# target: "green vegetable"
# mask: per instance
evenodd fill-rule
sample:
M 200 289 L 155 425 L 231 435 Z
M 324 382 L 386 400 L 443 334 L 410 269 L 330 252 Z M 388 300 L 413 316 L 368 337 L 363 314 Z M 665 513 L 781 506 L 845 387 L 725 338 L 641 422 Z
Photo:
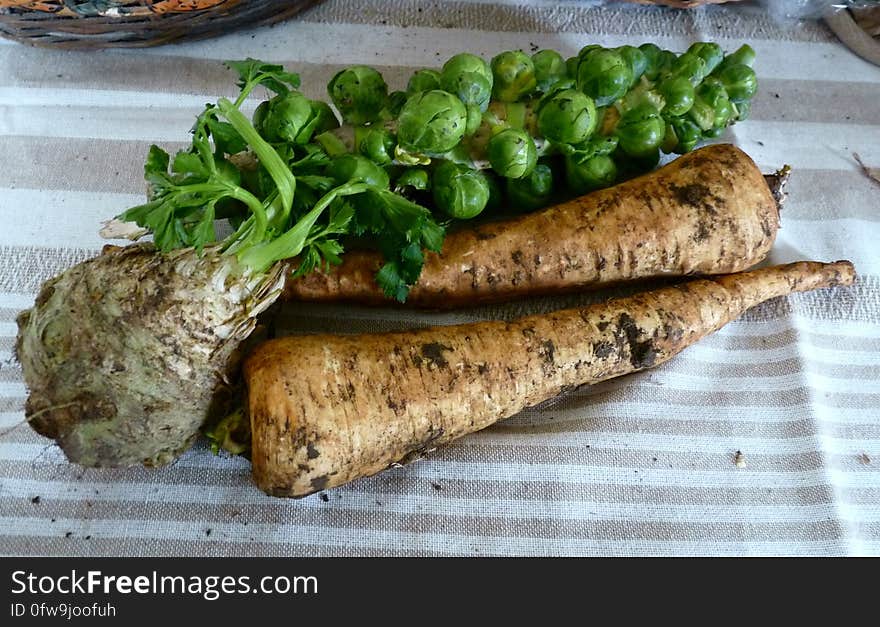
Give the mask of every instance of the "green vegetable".
M 629 65 L 618 52 L 604 49 L 593 49 L 582 56 L 577 68 L 577 85 L 579 89 L 592 98 L 597 106 L 605 106 L 617 100 L 623 96 L 633 83 L 633 74 Z
M 430 69 L 422 69 L 416 71 L 409 80 L 406 91 L 407 97 L 419 92 L 435 90 L 440 89 L 440 72 Z
M 537 89 L 542 92 L 546 92 L 555 84 L 568 76 L 566 62 L 560 54 L 553 50 L 546 49 L 539 51 L 532 55 L 532 60 L 534 67 Z
M 395 119 L 399 114 L 408 97 L 407 93 L 402 91 L 394 91 L 389 94 L 385 107 L 381 114 L 382 119 Z
M 708 74 L 714 71 L 716 67 L 720 64 L 724 56 L 722 48 L 717 43 L 703 42 L 696 42 L 688 48 L 687 53 L 693 54 L 701 58 L 705 64 L 705 73 Z
M 506 180 L 506 194 L 509 206 L 519 211 L 533 211 L 546 206 L 551 203 L 554 193 L 554 178 L 552 169 L 547 163 L 539 163 L 528 176 L 517 179 L 510 178 Z
M 491 62 L 491 69 L 494 77 L 493 96 L 503 102 L 514 102 L 532 93 L 537 88 L 537 82 L 534 64 L 531 58 L 520 50 L 504 52 L 494 57 Z
M 660 50 L 657 62 L 657 78 L 664 78 L 672 74 L 673 69 L 677 62 L 679 57 L 671 51 L 667 50 Z
M 330 81 L 327 88 L 328 94 L 340 112 L 344 121 L 350 124 L 357 125 L 378 121 L 385 106 L 388 95 L 387 86 L 381 74 L 374 69 L 367 66 L 360 65 L 350 67 L 339 72 Z
M 756 56 L 756 52 L 747 44 L 745 44 L 734 52 L 724 57 L 721 63 L 715 70 L 721 72 L 726 66 L 741 64 L 751 67 L 754 63 Z
M 634 87 L 628 91 L 628 93 L 615 104 L 616 108 L 622 113 L 634 108 L 646 105 L 650 105 L 658 110 L 663 110 L 665 105 L 665 98 L 657 88 L 656 90 L 651 83 L 646 81 L 641 81 Z
M 681 77 L 687 79 L 695 87 L 701 83 L 708 74 L 706 62 L 700 57 L 693 53 L 685 53 L 676 59 L 669 70 L 672 77 Z
M 263 109 L 258 117 L 260 123 L 257 128 L 261 135 L 271 142 L 307 143 L 311 138 L 311 133 L 304 133 L 300 138 L 300 133 L 312 122 L 315 115 L 311 102 L 303 95 L 294 90 L 284 94 L 276 96 L 269 101 L 267 107 Z
M 617 137 L 613 136 L 598 136 L 576 145 L 560 146 L 560 150 L 564 155 L 573 157 L 578 161 L 584 161 L 596 156 L 604 156 L 611 155 L 617 149 L 618 143 Z
M 622 57 L 629 67 L 632 75 L 632 79 L 633 83 L 637 82 L 645 72 L 647 70 L 649 61 L 645 53 L 641 49 L 628 45 L 616 48 L 616 52 Z
M 579 195 L 613 185 L 617 176 L 617 167 L 613 159 L 607 155 L 598 155 L 587 159 L 581 160 L 574 156 L 565 156 L 565 170 L 566 182 L 572 193 Z
M 314 128 L 313 126 L 312 133 L 317 134 L 340 127 L 339 121 L 332 109 L 326 102 L 321 101 L 311 100 Z
M 438 208 L 453 218 L 470 219 L 481 213 L 485 208 L 489 200 L 490 194 L 490 187 L 485 177 L 481 172 L 467 168 L 451 162 L 445 161 L 438 166 L 434 173 L 432 184 L 433 198 Z
M 732 103 L 732 107 L 734 111 L 734 116 L 736 121 L 742 121 L 747 120 L 750 114 L 751 106 L 750 101 L 744 101 L 746 102 Z
M 489 141 L 487 148 L 487 155 L 490 163 L 495 172 L 504 177 L 518 179 L 528 176 L 534 170 L 537 160 L 537 153 L 534 142 L 530 136 L 523 130 L 509 128 L 493 136 Z
M 654 44 L 650 43 L 646 43 L 639 46 L 639 49 L 645 57 L 645 67 L 643 75 L 650 81 L 654 81 L 660 73 L 660 62 L 662 54 L 662 50 Z
M 426 169 L 420 168 L 406 168 L 400 175 L 395 182 L 395 190 L 401 190 L 408 188 L 419 191 L 426 191 L 430 190 L 430 177 Z
M 222 98 L 198 115 L 190 147 L 172 158 L 158 147 L 152 147 L 145 164 L 145 175 L 150 187 L 148 202 L 128 210 L 118 217 L 151 230 L 156 246 L 163 251 L 190 246 L 199 250 L 216 239 L 214 221 L 227 213 L 226 201 L 234 201 L 229 218 L 236 230 L 221 242 L 221 251 L 237 255 L 242 264 L 258 273 L 267 271 L 277 260 L 300 257 L 296 273 L 301 275 L 322 263 L 338 263 L 343 249 L 338 238 L 349 233 L 376 237 L 387 262 L 375 278 L 385 292 L 401 300 L 420 272 L 423 248 L 437 251 L 442 244 L 444 230 L 433 220 L 428 210 L 388 190 L 388 178 L 384 171 L 362 156 L 348 155 L 330 162 L 322 143 L 299 145 L 305 136 L 323 130 L 315 137 L 327 143 L 333 133 L 322 131 L 338 125 L 328 106 L 306 100 L 294 90 L 299 86 L 299 78 L 277 66 L 249 59 L 227 64 L 239 73 L 241 91 L 234 103 Z M 284 141 L 273 147 L 240 111 L 241 104 L 259 84 L 274 92 L 273 102 L 259 106 L 253 119 L 267 134 Z M 256 170 L 244 177 L 224 156 L 248 149 L 260 163 Z
M 695 91 L 690 81 L 684 77 L 680 76 L 673 76 L 664 80 L 659 84 L 657 89 L 664 101 L 663 113 L 668 116 L 681 116 L 688 112 L 693 105 L 695 95 Z
M 704 132 L 714 128 L 724 128 L 733 116 L 733 109 L 726 91 L 722 83 L 718 80 L 707 80 L 697 88 L 694 104 L 689 115 Z
M 390 164 L 393 159 L 394 150 L 396 143 L 394 136 L 388 131 L 382 128 L 374 127 L 356 127 L 355 132 L 355 145 L 359 153 L 373 162 L 382 166 Z
M 568 77 L 576 77 L 577 72 L 577 68 L 580 60 L 579 56 L 573 56 L 565 59 L 566 73 Z
M 686 116 L 670 119 L 667 125 L 667 130 L 662 149 L 668 153 L 675 152 L 681 154 L 691 151 L 702 138 L 702 132 L 699 126 L 690 118 Z
M 665 135 L 665 124 L 658 110 L 649 103 L 625 112 L 618 123 L 615 132 L 619 142 L 619 147 L 623 152 L 632 157 L 643 157 L 651 154 L 658 149 Z
M 467 53 L 461 53 L 450 58 L 444 65 L 440 74 L 440 88 L 457 96 L 465 105 L 478 107 L 480 111 L 485 111 L 488 106 L 492 93 L 493 81 L 493 74 L 488 64 L 481 58 L 475 55 Z
M 478 105 L 466 105 L 466 114 L 465 135 L 470 136 L 477 132 L 483 121 L 483 113 Z
M 418 153 L 431 154 L 443 153 L 453 149 L 463 138 L 466 130 L 467 114 L 465 106 L 457 96 L 441 90 L 434 90 L 415 94 L 409 98 L 401 111 L 398 121 L 398 142 L 404 148 Z
M 746 65 L 742 64 L 729 64 L 722 69 L 717 75 L 718 80 L 722 83 L 728 95 L 731 102 L 738 103 L 750 101 L 757 91 L 757 78 L 753 69 Z
M 387 188 L 389 184 L 389 177 L 385 171 L 370 160 L 360 155 L 347 154 L 336 158 L 327 167 L 326 174 L 335 181 L 337 185 L 343 185 L 349 182 L 362 182 L 380 188 Z
M 593 133 L 598 123 L 598 119 L 595 105 L 592 99 L 576 89 L 566 89 L 559 91 L 554 91 L 541 100 L 537 113 L 537 123 L 540 133 L 549 140 L 560 143 L 573 144 L 582 142 Z

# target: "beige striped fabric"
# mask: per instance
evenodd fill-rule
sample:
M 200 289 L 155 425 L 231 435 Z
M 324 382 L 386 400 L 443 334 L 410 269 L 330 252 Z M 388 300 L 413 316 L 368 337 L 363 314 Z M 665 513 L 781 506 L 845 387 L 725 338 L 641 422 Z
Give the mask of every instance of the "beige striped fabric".
M 766 555 L 879 555 L 880 539 L 880 185 L 863 175 L 851 154 L 880 167 L 880 70 L 847 51 L 821 23 L 780 24 L 749 5 L 684 11 L 574 1 L 464 0 L 445 2 L 339 0 L 325 2 L 293 22 L 205 41 L 146 50 L 79 53 L 33 49 L 0 41 L 0 510 L 0 553 L 32 555 Z M 343 64 L 370 63 L 385 71 L 393 87 L 402 87 L 409 72 L 467 49 L 489 57 L 502 49 L 551 47 L 570 55 L 589 42 L 613 45 L 651 41 L 680 51 L 699 38 L 717 40 L 730 50 L 745 41 L 757 49 L 760 87 L 751 118 L 718 140 L 736 142 L 769 171 L 789 162 L 795 170 L 772 261 L 853 259 L 861 277 L 853 288 L 798 295 L 765 304 L 660 368 L 573 392 L 434 453 L 427 460 L 296 502 L 267 498 L 252 485 L 246 460 L 214 456 L 200 444 L 170 468 L 91 471 L 67 464 L 58 448 L 22 424 L 26 391 L 13 352 L 16 312 L 30 306 L 41 282 L 95 253 L 102 244 L 97 234 L 100 222 L 143 198 L 142 162 L 150 142 L 178 148 L 204 102 L 233 93 L 233 81 L 220 60 L 253 56 L 284 63 L 302 74 L 307 95 L 322 96 L 327 79 Z M 599 298 L 593 295 L 537 300 L 442 314 L 311 305 L 288 306 L 281 314 L 285 332 L 382 330 L 522 315 Z

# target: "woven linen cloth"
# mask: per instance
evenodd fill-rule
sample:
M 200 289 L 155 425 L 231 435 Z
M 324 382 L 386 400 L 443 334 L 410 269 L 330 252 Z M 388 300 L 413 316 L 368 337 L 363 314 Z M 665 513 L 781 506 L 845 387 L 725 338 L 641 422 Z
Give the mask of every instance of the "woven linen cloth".
M 235 32 L 221 38 L 152 49 L 79 53 L 43 50 L 0 41 L 0 431 L 0 554 L 142 556 L 319 555 L 879 555 L 880 541 L 880 185 L 859 169 L 852 152 L 870 166 L 880 166 L 880 70 L 847 51 L 821 23 L 780 24 L 750 5 L 682 11 L 633 6 L 491 0 L 424 3 L 332 0 L 281 26 Z M 767 303 L 656 369 L 578 390 L 435 452 L 422 461 L 298 501 L 268 498 L 253 485 L 246 460 L 214 455 L 200 443 L 173 465 L 160 469 L 89 470 L 68 464 L 57 447 L 22 424 L 26 390 L 13 352 L 16 313 L 30 306 L 41 282 L 100 250 L 99 223 L 143 199 L 142 164 L 150 143 L 178 149 L 202 104 L 235 93 L 234 78 L 220 61 L 251 56 L 279 62 L 302 75 L 305 94 L 324 98 L 326 81 L 343 65 L 366 62 L 383 70 L 392 88 L 402 88 L 410 72 L 466 50 L 489 57 L 505 49 L 555 48 L 568 57 L 589 42 L 611 46 L 652 41 L 678 52 L 699 39 L 718 41 L 729 51 L 746 41 L 756 49 L 760 87 L 749 118 L 716 140 L 736 142 L 767 172 L 789 163 L 794 170 L 772 261 L 851 259 L 861 275 L 855 287 L 801 294 Z M 528 301 L 443 314 L 336 306 L 286 306 L 281 323 L 288 332 L 371 331 L 513 316 L 597 299 L 597 295 Z

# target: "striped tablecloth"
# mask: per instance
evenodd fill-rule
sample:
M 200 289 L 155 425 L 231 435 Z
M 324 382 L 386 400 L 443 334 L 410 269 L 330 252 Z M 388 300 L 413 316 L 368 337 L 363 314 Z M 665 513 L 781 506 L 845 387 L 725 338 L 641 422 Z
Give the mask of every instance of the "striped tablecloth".
M 616 5 L 601 9 L 575 2 L 480 0 L 426 3 L 340 0 L 326 3 L 291 23 L 232 34 L 219 39 L 147 50 L 72 54 L 0 43 L 0 460 L 0 553 L 33 555 L 354 555 L 880 554 L 880 185 L 863 175 L 851 155 L 857 151 L 868 165 L 880 166 L 880 71 L 847 51 L 818 22 L 782 27 L 753 7 L 677 11 Z M 649 40 L 679 51 L 696 39 L 715 39 L 731 49 L 747 41 L 757 50 L 760 87 L 751 118 L 720 139 L 737 143 L 769 171 L 789 162 L 795 169 L 772 261 L 853 259 L 862 277 L 855 287 L 780 299 L 759 308 L 658 369 L 580 390 L 439 451 L 422 462 L 299 501 L 271 500 L 252 486 L 246 461 L 213 455 L 198 445 L 173 466 L 158 470 L 87 470 L 67 464 L 58 448 L 22 424 L 25 387 L 12 353 L 16 312 L 31 305 L 39 283 L 99 250 L 98 223 L 142 198 L 141 166 L 149 143 L 178 147 L 203 103 L 234 91 L 232 78 L 219 61 L 250 56 L 282 62 L 302 74 L 307 95 L 321 97 L 327 80 L 343 64 L 370 63 L 386 72 L 392 87 L 401 87 L 413 67 L 436 65 L 462 49 L 490 56 L 502 49 L 552 47 L 569 56 L 590 41 L 612 46 Z M 298 306 L 283 313 L 290 330 L 376 330 L 519 314 L 558 306 L 562 302 L 542 300 L 468 312 L 430 315 L 336 307 Z

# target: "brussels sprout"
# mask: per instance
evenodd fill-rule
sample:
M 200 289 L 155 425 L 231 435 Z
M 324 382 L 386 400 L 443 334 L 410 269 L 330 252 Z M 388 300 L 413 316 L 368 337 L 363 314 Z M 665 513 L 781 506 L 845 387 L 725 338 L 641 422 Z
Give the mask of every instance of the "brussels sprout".
M 694 54 L 702 59 L 706 66 L 706 74 L 712 73 L 721 62 L 724 56 L 722 48 L 717 43 L 705 42 L 696 42 L 688 48 L 687 53 Z
M 413 73 L 408 82 L 406 93 L 409 96 L 419 92 L 440 89 L 440 72 L 430 69 L 421 69 Z
M 724 86 L 731 102 L 738 103 L 750 100 L 755 94 L 757 90 L 757 78 L 753 69 L 746 65 L 742 64 L 731 64 L 722 69 L 717 75 L 718 78 Z
M 645 57 L 646 64 L 644 72 L 644 76 L 649 80 L 654 81 L 658 76 L 660 69 L 660 63 L 662 50 L 654 44 L 650 43 L 646 43 L 639 46 L 639 49 Z
M 596 128 L 598 120 L 596 108 L 593 100 L 582 92 L 575 89 L 566 89 L 559 91 L 555 91 L 545 97 L 539 105 L 537 113 L 537 122 L 539 131 L 545 138 L 558 143 L 572 144 L 582 142 L 590 136 Z
M 577 73 L 577 67 L 580 60 L 578 56 L 575 56 L 566 58 L 565 62 L 566 68 L 566 72 L 568 77 L 576 77 Z
M 677 58 L 670 69 L 670 76 L 687 78 L 695 88 L 708 75 L 706 63 L 702 58 L 692 53 L 686 53 Z
M 405 168 L 395 181 L 395 189 L 411 188 L 420 191 L 428 191 L 430 188 L 430 178 L 428 172 L 422 168 Z
M 722 83 L 716 79 L 707 79 L 697 88 L 694 104 L 689 114 L 690 116 L 704 132 L 714 128 L 723 128 L 728 124 L 734 113 L 727 93 Z
M 441 90 L 433 90 L 417 93 L 410 97 L 402 109 L 398 121 L 398 142 L 404 149 L 422 153 L 437 154 L 447 152 L 456 146 L 464 137 L 467 121 L 467 111 L 461 100 L 452 94 Z
M 360 155 L 346 154 L 333 159 L 327 167 L 326 174 L 340 185 L 350 181 L 359 181 L 385 188 L 389 186 L 389 176 L 384 170 L 368 159 Z
M 617 167 L 613 159 L 607 155 L 598 155 L 588 159 L 580 160 L 570 155 L 565 158 L 565 175 L 567 185 L 572 192 L 579 195 L 613 185 L 617 177 Z
M 685 78 L 680 76 L 674 76 L 666 79 L 660 82 L 657 88 L 658 93 L 663 97 L 665 103 L 663 110 L 664 114 L 670 116 L 681 116 L 688 112 L 693 105 L 695 94 L 694 86 Z
M 312 116 L 309 122 L 301 128 L 294 141 L 298 144 L 306 144 L 310 142 L 314 135 L 328 131 L 339 127 L 339 122 L 335 114 L 327 103 L 322 101 L 312 100 L 310 104 L 312 111 Z
M 677 143 L 670 151 L 680 154 L 684 154 L 693 150 L 702 137 L 701 129 L 688 117 L 680 117 L 669 120 L 669 125 L 675 135 Z
M 467 53 L 461 53 L 448 60 L 444 65 L 440 74 L 440 88 L 459 97 L 465 105 L 477 105 L 481 111 L 485 111 L 491 98 L 493 82 L 493 75 L 487 63 L 481 58 L 475 55 Z
M 602 49 L 593 49 L 581 58 L 577 70 L 577 82 L 578 88 L 592 98 L 597 106 L 604 106 L 610 104 L 623 96 L 633 83 L 632 72 L 629 65 L 620 54 L 614 51 Z
M 666 101 L 659 91 L 652 86 L 648 81 L 638 83 L 638 84 L 627 92 L 625 96 L 618 101 L 615 105 L 622 113 L 633 108 L 647 104 L 652 106 L 658 110 L 663 110 Z
M 537 83 L 537 89 L 542 92 L 546 92 L 557 82 L 567 77 L 567 73 L 566 62 L 558 52 L 548 49 L 538 51 L 532 55 L 532 59 L 535 70 L 535 75 Z
M 736 121 L 743 121 L 747 119 L 750 115 L 751 103 L 750 101 L 743 101 L 745 102 L 731 103 L 734 110 L 734 117 Z
M 568 147 L 562 153 L 575 156 L 580 162 L 593 157 L 601 155 L 611 155 L 616 149 L 618 145 L 618 138 L 614 136 L 606 137 L 594 137 L 586 141 L 576 145 Z
M 675 132 L 675 130 L 670 121 L 667 119 L 665 130 L 664 137 L 660 145 L 660 150 L 665 154 L 673 153 L 678 144 L 678 138 Z
M 489 200 L 490 194 L 490 187 L 484 175 L 480 172 L 445 160 L 435 169 L 432 184 L 433 197 L 437 207 L 445 213 L 454 218 L 465 219 L 473 218 L 484 210 Z
M 583 47 L 579 50 L 577 55 L 578 61 L 582 60 L 586 55 L 595 50 L 600 50 L 605 48 L 597 44 L 588 44 Z
M 531 58 L 521 51 L 505 51 L 494 57 L 491 62 L 491 67 L 494 79 L 493 90 L 493 96 L 503 102 L 514 102 L 534 91 L 537 85 L 534 65 Z
M 506 193 L 508 204 L 511 208 L 520 211 L 533 211 L 549 205 L 552 200 L 554 189 L 554 176 L 551 167 L 545 163 L 539 163 L 529 176 L 519 179 L 506 179 Z
M 383 128 L 373 127 L 356 127 L 355 132 L 355 147 L 358 152 L 375 163 L 382 166 L 390 164 L 393 159 L 394 150 L 396 142 L 392 134 Z
M 457 96 L 465 105 L 477 107 L 481 112 L 486 110 L 490 101 L 492 84 L 481 75 L 473 72 L 459 74 L 449 81 L 444 81 L 444 90 Z
M 668 50 L 661 50 L 657 62 L 657 75 L 662 78 L 669 76 L 679 57 L 675 53 Z
M 390 93 L 386 102 L 386 105 L 383 111 L 382 119 L 396 119 L 399 115 L 400 111 L 405 103 L 408 97 L 406 93 L 402 91 L 395 91 Z
M 730 65 L 742 64 L 751 67 L 754 63 L 756 56 L 756 52 L 747 44 L 745 44 L 738 49 L 736 51 L 725 56 L 722 61 L 716 69 L 716 71 L 720 71 Z
M 374 69 L 367 66 L 358 65 L 350 67 L 339 72 L 331 80 L 328 85 L 328 94 L 346 122 L 353 125 L 360 125 L 378 120 L 385 105 L 388 94 L 387 86 L 381 74 Z
M 508 128 L 493 136 L 489 141 L 487 147 L 487 157 L 493 169 L 501 176 L 518 179 L 527 176 L 534 170 L 537 160 L 537 151 L 533 140 L 524 130 Z
M 619 142 L 619 148 L 626 154 L 632 157 L 640 157 L 648 155 L 657 150 L 663 140 L 665 133 L 665 124 L 657 109 L 649 104 L 645 104 L 628 111 L 623 114 L 617 125 L 615 132 Z
M 456 76 L 465 73 L 476 73 L 482 76 L 491 84 L 493 80 L 492 70 L 487 62 L 479 56 L 469 53 L 460 53 L 450 58 L 443 66 L 440 73 L 441 88 L 444 83 L 455 79 Z
M 259 122 L 257 129 L 267 141 L 274 142 L 307 143 L 311 137 L 311 133 L 301 141 L 299 137 L 302 131 L 313 122 L 316 115 L 310 100 L 298 92 L 292 91 L 285 94 L 276 96 L 268 102 L 265 108 L 257 117 Z
M 270 105 L 269 100 L 263 101 L 255 108 L 252 118 L 252 124 L 258 131 L 261 130 L 265 120 L 266 115 L 268 112 Z
M 724 131 L 724 127 L 714 127 L 702 133 L 702 137 L 706 139 L 710 139 L 719 137 Z
M 616 49 L 616 52 L 627 62 L 632 74 L 632 82 L 637 82 L 645 72 L 648 65 L 648 59 L 642 50 L 633 46 L 625 45 Z
M 483 113 L 478 105 L 467 105 L 466 110 L 466 120 L 465 135 L 470 136 L 477 132 L 483 120 Z

